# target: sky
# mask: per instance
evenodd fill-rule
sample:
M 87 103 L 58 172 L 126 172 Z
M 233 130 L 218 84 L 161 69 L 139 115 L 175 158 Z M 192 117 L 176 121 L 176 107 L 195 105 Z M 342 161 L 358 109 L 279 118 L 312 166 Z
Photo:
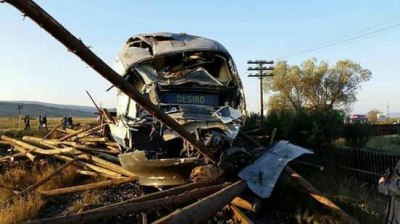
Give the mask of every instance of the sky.
M 112 65 L 115 56 L 128 38 L 136 34 L 158 32 L 183 32 L 216 40 L 225 46 L 231 54 L 237 66 L 243 82 L 250 111 L 259 111 L 259 87 L 257 79 L 247 77 L 247 61 L 256 59 L 275 60 L 283 59 L 294 65 L 313 57 L 334 64 L 337 60 L 350 59 L 371 70 L 373 77 L 369 82 L 363 83 L 352 113 L 365 113 L 373 108 L 386 112 L 388 102 L 391 112 L 400 112 L 400 82 L 398 78 L 400 69 L 400 1 L 346 0 L 326 1 L 316 0 L 294 1 L 240 1 L 224 0 L 182 1 L 174 0 L 164 1 L 148 0 L 144 1 L 130 0 L 109 1 L 101 0 L 70 1 L 36 0 L 37 3 L 87 45 L 108 64 Z M 87 89 L 95 99 L 105 107 L 116 107 L 115 91 L 105 92 L 110 84 L 53 38 L 28 18 L 23 19 L 22 14 L 8 4 L 0 4 L 0 100 L 30 100 L 61 104 L 92 105 L 85 92 Z M 312 51 L 300 54 L 308 49 Z

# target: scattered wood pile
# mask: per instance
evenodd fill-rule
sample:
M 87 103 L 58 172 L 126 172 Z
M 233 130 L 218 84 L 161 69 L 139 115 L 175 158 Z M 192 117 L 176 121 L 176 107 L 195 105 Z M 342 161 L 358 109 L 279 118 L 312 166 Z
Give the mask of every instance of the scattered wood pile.
M 118 145 L 104 137 L 105 123 L 86 126 L 77 130 L 54 128 L 43 138 L 24 136 L 21 140 L 9 137 L 4 135 L 0 136 L 1 144 L 10 146 L 11 155 L 0 157 L 0 164 L 9 163 L 22 158 L 27 158 L 36 164 L 55 159 L 64 164 L 56 169 L 53 173 L 43 179 L 10 197 L 2 206 L 34 191 L 42 196 L 49 199 L 62 195 L 107 188 L 126 183 L 136 183 L 137 178 L 134 174 L 126 170 L 120 165 L 117 157 L 119 153 Z M 193 183 L 168 189 L 134 198 L 114 204 L 66 216 L 37 220 L 32 223 L 53 223 L 90 222 L 112 217 L 130 214 L 157 211 L 166 208 L 170 209 L 190 205 L 166 216 L 158 221 L 158 223 L 173 222 L 180 220 L 195 222 L 205 222 L 222 208 L 230 211 L 234 215 L 233 220 L 246 223 L 251 222 L 238 207 L 255 212 L 260 208 L 261 200 L 257 198 L 248 196 L 238 196 L 245 190 L 246 186 L 242 181 L 235 183 Z M 70 166 L 76 166 L 78 174 L 94 177 L 102 176 L 105 181 L 98 182 L 49 190 L 35 191 L 41 186 Z

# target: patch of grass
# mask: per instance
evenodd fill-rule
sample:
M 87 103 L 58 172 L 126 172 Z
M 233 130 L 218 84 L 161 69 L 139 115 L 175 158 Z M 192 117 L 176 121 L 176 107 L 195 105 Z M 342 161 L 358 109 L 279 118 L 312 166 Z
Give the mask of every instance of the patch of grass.
M 361 223 L 377 223 L 384 215 L 384 210 L 386 202 L 386 198 L 383 196 L 378 194 L 377 189 L 377 184 L 367 184 L 358 180 L 355 175 L 343 172 L 333 168 L 328 168 L 323 172 L 319 172 L 305 173 L 303 176 L 335 203 L 353 217 Z
M 382 195 L 378 194 L 376 184 L 367 184 L 356 179 L 354 175 L 332 168 L 328 167 L 322 172 L 299 165 L 291 164 L 292 168 L 308 181 L 316 188 L 352 217 L 361 223 L 378 223 L 384 216 L 384 210 L 386 203 L 386 198 Z M 279 220 L 285 223 L 345 223 L 333 211 L 315 200 L 307 191 L 286 175 L 282 175 L 276 185 L 270 198 L 264 200 L 262 209 L 259 213 L 266 217 L 266 220 Z M 261 219 L 260 223 L 264 222 Z M 282 221 L 287 219 L 287 222 Z
M 11 189 L 20 191 L 35 183 L 53 173 L 53 172 L 62 165 L 50 165 L 50 164 L 43 167 L 35 167 L 31 170 L 26 169 L 22 166 L 18 167 L 14 167 L 12 170 L 8 170 L 0 176 L 0 187 L 3 187 L 7 189 Z M 77 176 L 75 167 L 70 166 L 65 169 L 58 175 L 54 177 L 49 181 L 38 188 L 37 191 L 47 190 L 62 187 L 69 186 L 73 183 Z
M 85 191 L 85 192 L 81 194 L 81 199 L 76 200 L 70 208 L 70 209 L 68 212 L 68 214 L 74 214 L 82 212 L 85 209 L 90 206 L 96 205 L 100 203 L 101 199 L 101 190 L 96 190 L 92 191 Z
M 365 146 L 364 149 L 378 152 L 382 152 L 391 154 L 400 155 L 400 135 L 386 135 L 384 136 L 375 136 L 370 138 L 370 139 Z
M 44 131 L 39 131 L 37 123 L 38 123 L 37 118 L 32 118 L 30 123 L 31 127 L 30 131 L 23 130 L 25 126 L 23 120 L 21 120 L 20 127 L 18 127 L 18 117 L 0 117 L 0 135 L 6 135 L 10 137 L 16 138 L 20 138 L 25 135 L 37 137 L 42 137 L 48 132 Z M 61 118 L 53 117 L 48 117 L 48 127 L 49 131 L 56 126 L 61 122 Z M 96 122 L 96 118 L 74 118 L 74 124 L 87 124 L 91 123 Z
M 19 223 L 36 217 L 39 213 L 41 209 L 45 204 L 45 200 L 37 193 L 39 191 L 53 189 L 62 187 L 71 186 L 76 178 L 77 177 L 76 168 L 72 166 L 69 166 L 60 174 L 54 177 L 49 181 L 38 188 L 33 192 L 19 198 L 6 205 L 0 206 L 0 223 Z M 20 191 L 53 173 L 53 172 L 62 165 L 47 164 L 45 167 L 35 167 L 30 170 L 21 166 L 6 170 L 0 177 L 0 203 L 1 203 L 9 199 L 14 193 L 13 191 Z
M 2 207 L 0 210 L 0 223 L 5 224 L 12 224 L 21 223 L 28 220 L 35 218 L 39 213 L 40 207 L 44 206 L 45 202 L 38 194 L 33 194 L 16 200 L 12 203 L 7 206 Z

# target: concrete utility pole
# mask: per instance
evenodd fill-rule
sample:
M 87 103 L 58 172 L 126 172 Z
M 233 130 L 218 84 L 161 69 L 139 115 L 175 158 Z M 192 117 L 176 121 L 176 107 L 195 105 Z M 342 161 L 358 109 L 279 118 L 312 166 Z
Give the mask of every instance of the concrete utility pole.
M 387 121 L 390 122 L 389 111 L 389 103 L 387 103 Z
M 264 109 L 263 102 L 264 104 L 263 97 L 263 88 L 262 90 L 263 84 L 263 77 L 267 77 L 268 76 L 273 77 L 274 75 L 270 73 L 264 73 L 264 71 L 266 72 L 274 69 L 274 67 L 273 66 L 265 67 L 265 65 L 270 64 L 274 64 L 274 61 L 258 60 L 252 61 L 250 60 L 246 63 L 249 64 L 253 64 L 257 65 L 254 67 L 250 67 L 249 66 L 248 71 L 257 71 L 260 73 L 258 74 L 249 74 L 248 77 L 258 77 L 260 80 L 260 114 L 261 122 L 264 118 Z

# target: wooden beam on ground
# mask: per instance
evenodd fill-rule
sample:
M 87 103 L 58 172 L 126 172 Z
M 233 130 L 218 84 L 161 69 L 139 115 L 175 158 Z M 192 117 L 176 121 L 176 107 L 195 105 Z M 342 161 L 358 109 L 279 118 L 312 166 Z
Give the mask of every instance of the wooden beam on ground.
M 70 223 L 94 223 L 98 220 L 114 216 L 126 215 L 138 213 L 145 211 L 157 211 L 163 208 L 178 207 L 195 201 L 206 196 L 226 187 L 226 184 L 210 186 L 192 190 L 181 194 L 163 198 L 135 203 L 126 204 L 122 205 L 94 211 L 87 211 L 77 214 L 66 216 L 44 219 L 31 221 L 31 223 L 47 223 L 51 224 L 55 223 L 59 224 Z
M 171 188 L 163 191 L 147 194 L 141 197 L 134 198 L 102 207 L 96 208 L 90 211 L 96 211 L 105 210 L 109 209 L 113 207 L 117 207 L 122 205 L 135 203 L 152 200 L 163 198 L 173 195 L 181 194 L 188 191 L 198 188 L 211 185 L 211 184 L 208 185 L 204 183 L 192 183 L 180 186 Z
M 47 134 L 41 139 L 44 140 L 51 136 L 51 134 L 53 134 L 61 125 L 61 123 L 59 124 L 55 127 Z
M 188 206 L 181 209 L 177 210 L 170 214 L 154 222 L 155 224 L 166 223 L 203 223 L 207 221 L 211 217 L 225 206 L 230 203 L 233 199 L 239 195 L 247 188 L 247 184 L 243 181 L 239 181 L 235 183 L 226 187 L 221 190 L 194 203 Z
M 113 150 L 114 151 L 103 149 L 91 148 L 85 145 L 79 144 L 75 142 L 66 141 L 62 142 L 57 141 L 59 140 L 53 139 L 47 139 L 43 140 L 39 138 L 35 137 L 28 136 L 24 136 L 23 139 L 24 141 L 31 142 L 37 144 L 41 144 L 45 143 L 46 146 L 53 148 L 58 148 L 61 146 L 65 146 L 75 147 L 73 148 L 89 151 L 93 151 L 104 152 L 112 154 L 119 154 L 120 152 Z
M 61 133 L 67 134 L 71 134 L 71 132 L 69 131 L 58 128 L 55 130 Z
M 239 208 L 234 205 L 233 206 L 232 204 L 228 206 L 233 212 L 236 219 L 238 219 L 238 221 L 242 224 L 253 224 L 253 223 Z
M 83 154 L 87 155 L 90 160 L 96 165 L 100 166 L 107 169 L 123 175 L 128 176 L 134 177 L 136 175 L 132 173 L 125 169 L 121 166 L 95 156 L 90 155 L 83 152 L 74 148 L 59 148 L 57 149 L 51 149 L 54 150 L 59 150 L 65 153 L 66 152 L 76 155 L 79 154 Z M 32 137 L 25 136 L 23 139 L 28 141 L 32 141 L 39 144 L 42 142 L 46 143 L 47 142 L 51 143 L 51 140 L 46 140 L 42 141 L 41 139 Z M 47 150 L 41 149 L 47 152 L 52 150 Z
M 8 146 L 12 145 L 12 144 L 6 141 L 1 141 L 0 139 L 0 145 L 3 145 Z
M 20 153 L 25 154 L 26 157 L 33 162 L 37 161 L 36 160 L 36 156 L 32 154 L 29 151 L 31 150 L 26 150 L 23 148 L 15 145 L 14 147 L 13 145 L 14 149 L 15 149 L 20 152 Z
M 115 120 L 114 119 L 106 108 L 103 108 L 103 114 L 106 119 L 107 122 L 115 123 Z
M 90 154 L 85 154 L 86 155 L 87 155 L 92 162 L 96 165 L 100 166 L 107 169 L 120 174 L 131 177 L 136 177 L 136 175 L 125 169 L 121 166 L 108 161 L 100 158 L 96 156 L 88 155 Z M 74 150 L 73 154 L 84 154 L 83 152 L 82 152 L 78 150 Z
M 321 171 L 324 171 L 324 166 L 319 165 L 303 161 L 299 160 L 295 160 L 292 162 L 306 166 L 317 169 Z
M 77 135 L 76 138 L 73 139 L 75 140 L 79 139 L 84 138 L 91 135 L 96 132 L 101 130 L 106 124 L 107 126 L 107 123 L 106 123 L 99 125 L 94 128 L 91 129 L 87 131 Z
M 18 158 L 25 157 L 26 155 L 26 153 L 19 153 L 15 154 L 6 156 L 0 158 L 0 163 L 12 161 L 13 159 Z
M 69 153 L 73 152 L 74 149 L 73 148 L 53 149 L 45 149 L 38 147 L 32 145 L 25 142 L 2 135 L 0 138 L 1 139 L 5 141 L 9 142 L 26 150 L 28 150 L 32 153 L 35 153 L 45 155 L 54 155 L 64 153 Z
M 99 166 L 94 165 L 87 162 L 82 161 L 78 161 L 75 163 L 81 166 L 89 169 L 98 173 L 100 173 L 98 174 L 107 178 L 120 178 L 124 177 L 120 174 L 104 168 Z M 55 155 L 55 158 L 65 161 L 68 161 L 66 162 L 73 160 L 70 157 L 61 155 Z
M 262 203 L 261 199 L 259 198 L 249 196 L 245 195 L 247 196 L 242 195 L 244 196 L 240 196 L 233 198 L 235 199 L 231 201 L 231 204 L 247 210 L 254 212 L 258 212 L 261 207 Z
M 99 175 L 95 172 L 84 170 L 77 170 L 77 173 L 82 175 L 94 177 L 98 177 Z
M 354 224 L 359 222 L 350 216 L 344 211 L 329 199 L 321 192 L 313 186 L 306 180 L 288 166 L 286 166 L 284 170 L 285 174 L 290 177 L 294 180 L 301 186 L 309 192 L 312 197 L 322 204 L 328 207 L 329 208 L 342 218 L 346 223 L 349 223 Z
M 106 137 L 103 137 L 99 138 L 81 138 L 77 139 L 78 141 L 83 142 L 92 142 L 101 143 L 105 143 L 107 141 Z
M 122 184 L 134 182 L 138 179 L 134 177 L 127 177 L 125 178 L 113 179 L 111 180 L 88 184 L 69 187 L 56 189 L 49 190 L 40 192 L 40 194 L 47 197 L 51 196 L 55 196 L 67 194 L 80 192 L 98 189 L 103 189 Z
M 59 139 L 60 142 L 67 140 L 82 133 L 87 131 L 87 129 L 85 128 L 83 128 L 79 130 L 74 132 L 75 133 L 71 133 L 64 136 Z

